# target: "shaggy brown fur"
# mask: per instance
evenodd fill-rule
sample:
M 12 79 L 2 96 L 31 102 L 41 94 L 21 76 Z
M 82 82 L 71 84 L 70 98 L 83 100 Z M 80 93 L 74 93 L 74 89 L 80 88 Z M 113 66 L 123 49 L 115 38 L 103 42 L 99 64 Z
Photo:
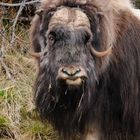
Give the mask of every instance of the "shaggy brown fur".
M 32 22 L 31 31 L 31 39 L 34 52 L 42 52 L 39 61 L 39 70 L 35 85 L 35 97 L 36 105 L 42 119 L 45 120 L 49 120 L 52 124 L 66 140 L 74 140 L 78 134 L 81 140 L 140 140 L 140 22 L 133 12 L 133 7 L 129 0 L 59 0 L 43 0 L 40 9 Z M 62 66 L 70 66 L 72 65 L 82 67 L 86 73 L 87 77 L 79 87 L 69 86 L 64 83 L 66 82 L 57 80 L 58 72 Z M 100 52 L 112 48 L 111 54 L 106 55 L 103 57 L 96 57 L 91 50 L 91 47 Z

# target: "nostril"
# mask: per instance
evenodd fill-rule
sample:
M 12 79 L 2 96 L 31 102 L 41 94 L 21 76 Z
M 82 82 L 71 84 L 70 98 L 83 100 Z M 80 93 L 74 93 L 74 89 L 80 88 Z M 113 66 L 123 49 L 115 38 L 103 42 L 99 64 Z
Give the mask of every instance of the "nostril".
M 73 75 L 75 75 L 81 72 L 81 69 L 79 68 L 74 71 Z
M 82 70 L 79 68 L 77 70 L 76 68 L 76 73 L 78 73 Z
M 74 69 L 68 69 L 64 68 L 63 67 L 62 72 L 69 76 L 74 76 L 80 72 L 81 72 L 81 69 L 80 68 Z
M 64 68 L 62 70 L 63 73 L 68 74 L 67 70 Z
M 70 70 L 64 68 L 62 69 L 62 73 L 63 73 L 69 76 L 72 76 L 72 72 L 71 74 Z

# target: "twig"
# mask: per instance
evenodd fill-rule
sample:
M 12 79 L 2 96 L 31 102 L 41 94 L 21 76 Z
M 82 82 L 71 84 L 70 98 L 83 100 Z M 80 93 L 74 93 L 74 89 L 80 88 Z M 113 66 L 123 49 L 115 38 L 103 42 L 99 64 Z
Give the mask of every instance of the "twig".
M 5 63 L 4 64 L 3 58 L 0 58 L 0 63 L 1 61 L 2 66 L 6 72 L 7 77 L 9 78 L 7 79 L 13 80 L 13 78 L 11 74 L 9 69 Z
M 20 3 L 20 7 L 17 14 L 12 27 L 12 31 L 11 42 L 10 43 L 12 47 L 15 40 L 15 28 L 19 17 L 25 5 L 26 0 L 23 0 L 21 4 Z
M 1 33 L 2 35 L 2 42 L 0 50 L 0 62 L 2 66 L 6 72 L 7 76 L 10 80 L 13 80 L 13 78 L 10 72 L 10 70 L 4 62 L 3 60 L 5 56 L 6 42 L 6 37 L 5 39 L 6 34 L 5 33 L 5 29 L 2 24 L 3 23 L 0 23 L 2 27 Z
M 29 16 L 30 17 L 26 17 L 20 16 L 18 19 L 19 22 L 28 22 L 28 23 L 32 21 L 33 17 Z M 12 20 L 13 22 L 13 19 L 8 17 L 4 17 L 3 19 L 11 22 Z
M 2 42 L 0 52 L 0 57 L 4 57 L 5 50 L 6 44 L 5 34 L 5 30 L 6 29 L 2 28 L 2 34 L 3 34 L 2 38 Z
M 0 28 L 1 28 L 0 32 L 2 39 L 0 51 L 0 58 L 3 58 L 5 54 L 6 48 L 6 40 L 7 40 L 6 36 L 6 32 L 4 27 L 2 23 L 2 19 L 0 22 Z
M 22 3 L 16 3 L 12 4 L 0 2 L 0 6 L 5 6 L 12 7 L 21 6 Z M 33 4 L 41 1 L 39 0 L 36 0 L 32 1 L 23 3 L 26 5 Z
M 14 85 L 12 85 L 12 86 L 0 89 L 0 91 L 6 91 L 10 89 L 12 89 L 16 86 Z
M 8 41 L 8 43 L 10 43 L 9 39 L 5 36 L 7 35 L 4 35 L 2 30 L 0 30 L 0 35 L 4 38 L 6 38 L 4 39 Z
M 22 39 L 18 36 L 16 36 L 14 37 L 18 40 L 16 41 L 20 43 L 30 44 L 30 42 L 26 42 L 28 41 Z

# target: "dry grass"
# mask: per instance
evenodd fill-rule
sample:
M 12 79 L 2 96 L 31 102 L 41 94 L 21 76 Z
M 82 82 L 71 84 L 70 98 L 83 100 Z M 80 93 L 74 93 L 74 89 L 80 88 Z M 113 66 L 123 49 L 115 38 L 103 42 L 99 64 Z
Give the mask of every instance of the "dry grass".
M 13 46 L 11 47 L 9 43 L 10 37 L 10 28 L 9 23 L 4 23 L 4 24 L 3 28 L 5 29 L 4 50 L 4 56 L 2 59 L 5 65 L 6 65 L 11 76 L 11 78 L 8 77 L 5 69 L 1 63 L 0 64 L 0 140 L 58 140 L 58 136 L 57 136 L 56 132 L 54 132 L 51 126 L 47 123 L 44 126 L 39 119 L 38 114 L 36 113 L 34 105 L 32 89 L 35 78 L 36 72 L 36 68 L 35 63 L 33 59 L 28 53 L 30 46 L 29 38 L 28 34 L 29 30 L 27 29 L 30 27 L 25 27 L 25 25 L 20 25 L 15 29 L 17 29 L 16 34 L 16 39 Z M 3 44 L 3 40 L 0 36 L 0 44 Z

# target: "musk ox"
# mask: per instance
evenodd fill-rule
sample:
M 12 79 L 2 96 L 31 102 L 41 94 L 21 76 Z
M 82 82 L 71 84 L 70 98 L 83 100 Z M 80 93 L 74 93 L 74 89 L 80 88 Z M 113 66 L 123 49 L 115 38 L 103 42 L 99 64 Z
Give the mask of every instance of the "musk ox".
M 74 140 L 78 137 L 81 140 L 140 140 L 140 22 L 138 17 L 134 13 L 135 9 L 129 0 L 42 0 L 41 6 L 37 11 L 31 26 L 31 39 L 34 53 L 32 54 L 37 58 L 38 68 L 38 72 L 34 88 L 36 106 L 42 120 L 48 120 L 54 127 L 63 136 L 64 140 Z

